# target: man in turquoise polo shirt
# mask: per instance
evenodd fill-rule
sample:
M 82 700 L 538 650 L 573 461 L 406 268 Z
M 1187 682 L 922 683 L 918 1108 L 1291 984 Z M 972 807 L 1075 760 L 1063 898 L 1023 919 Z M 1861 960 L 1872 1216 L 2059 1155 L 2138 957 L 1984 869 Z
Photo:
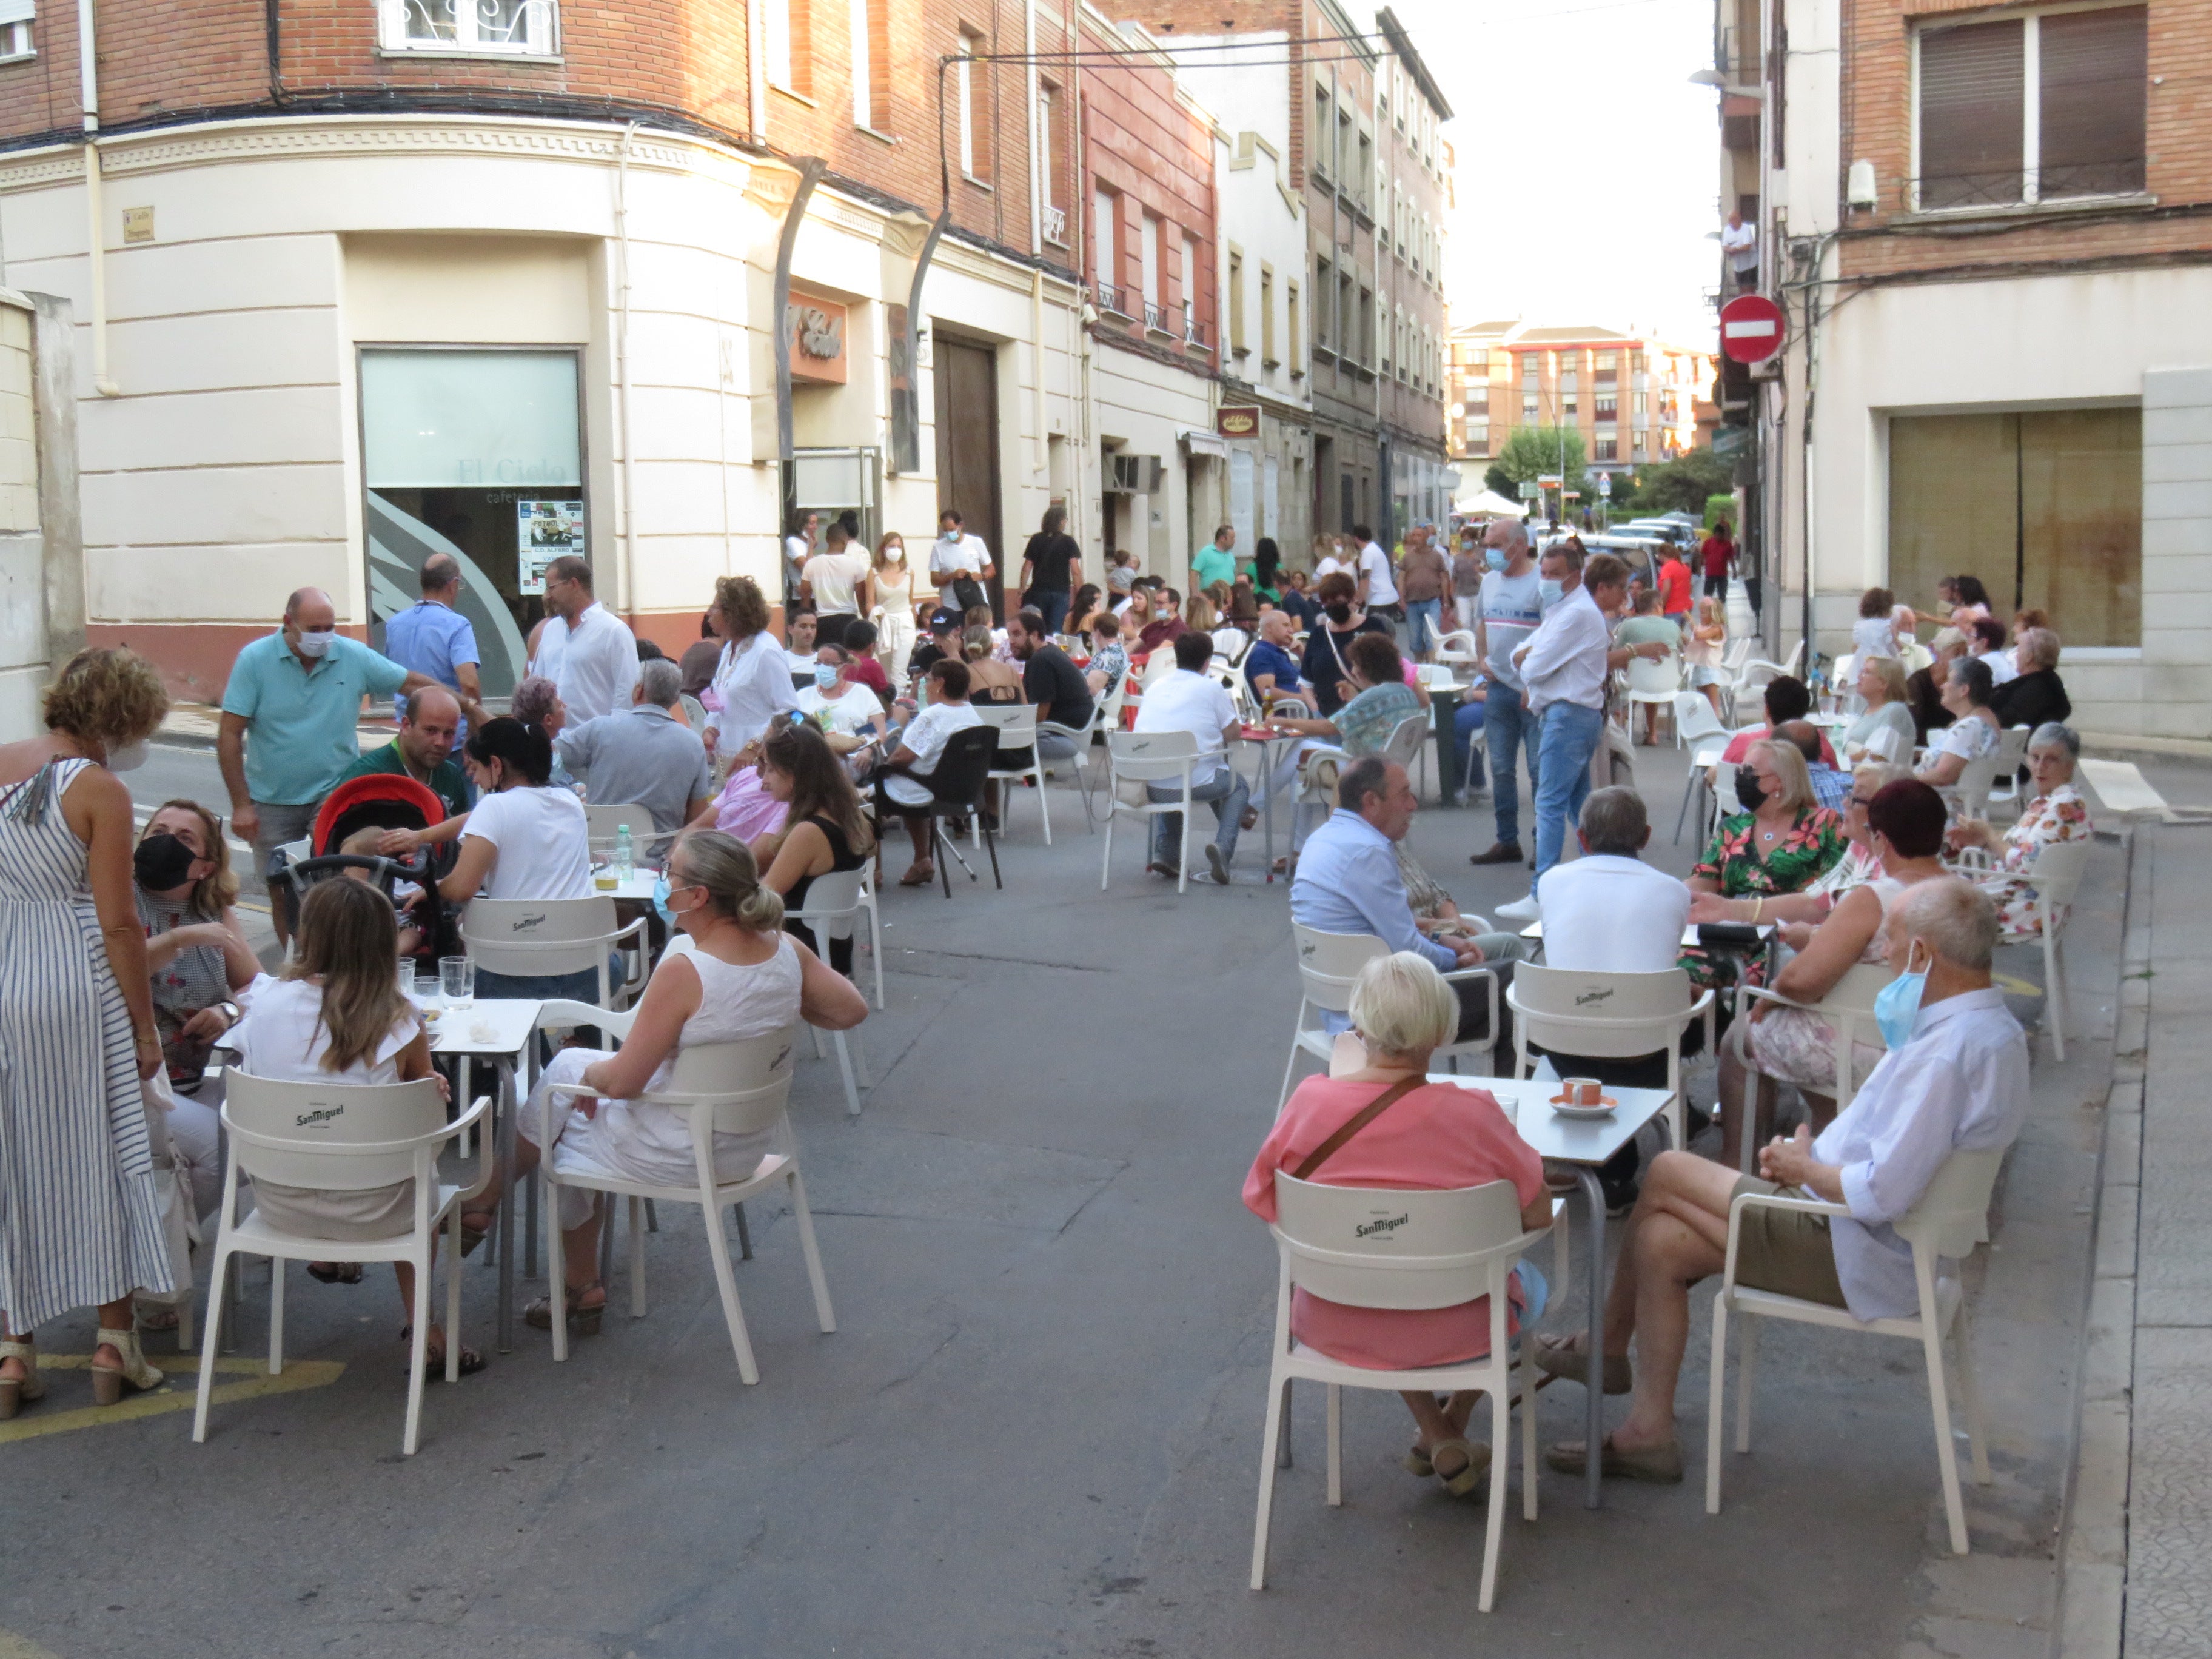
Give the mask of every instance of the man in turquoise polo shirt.
M 1201 592 L 1216 582 L 1234 582 L 1236 561 L 1232 551 L 1237 539 L 1233 525 L 1224 524 L 1218 527 L 1213 540 L 1206 544 L 1194 556 L 1191 566 L 1191 586 L 1194 592 Z
M 308 836 L 318 805 L 358 756 L 357 728 L 363 696 L 385 697 L 436 684 L 428 676 L 403 668 L 361 642 L 336 634 L 333 601 L 321 589 L 301 588 L 289 597 L 280 631 L 248 644 L 236 658 L 222 701 L 217 751 L 236 832 L 254 847 L 257 866 L 265 876 L 275 848 Z M 272 889 L 271 918 L 280 945 L 289 944 L 291 917 Z

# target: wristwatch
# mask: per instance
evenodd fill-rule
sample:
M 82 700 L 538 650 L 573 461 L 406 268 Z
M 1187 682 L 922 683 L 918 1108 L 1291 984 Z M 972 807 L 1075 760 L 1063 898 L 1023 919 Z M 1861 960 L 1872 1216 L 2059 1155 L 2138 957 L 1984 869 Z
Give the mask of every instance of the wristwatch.
M 226 1000 L 213 1006 L 225 1014 L 227 1024 L 226 1030 L 234 1028 L 242 1018 L 242 1011 L 234 1001 Z

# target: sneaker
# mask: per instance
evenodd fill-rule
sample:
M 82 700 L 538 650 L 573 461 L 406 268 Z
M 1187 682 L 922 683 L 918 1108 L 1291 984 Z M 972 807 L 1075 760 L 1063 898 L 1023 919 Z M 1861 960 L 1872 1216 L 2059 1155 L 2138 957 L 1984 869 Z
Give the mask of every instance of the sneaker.
M 1541 908 L 1534 896 L 1528 896 L 1496 906 L 1493 914 L 1498 917 L 1516 921 L 1527 922 L 1540 920 Z
M 1213 878 L 1218 884 L 1225 887 L 1231 884 L 1228 860 L 1218 844 L 1208 842 L 1204 848 L 1207 862 Z
M 1149 861 L 1146 866 L 1148 872 L 1171 880 L 1178 879 L 1180 872 L 1175 865 L 1157 859 Z
M 1496 842 L 1485 853 L 1470 855 L 1469 861 L 1472 865 L 1483 866 L 1521 862 L 1524 856 L 1522 850 L 1517 842 Z

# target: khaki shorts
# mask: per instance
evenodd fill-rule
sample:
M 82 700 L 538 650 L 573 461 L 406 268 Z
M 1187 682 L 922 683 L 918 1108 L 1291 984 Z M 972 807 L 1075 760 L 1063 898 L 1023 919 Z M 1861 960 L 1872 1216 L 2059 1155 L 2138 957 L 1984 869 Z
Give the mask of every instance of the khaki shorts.
M 1743 1287 L 1758 1289 L 1837 1308 L 1847 1306 L 1836 1270 L 1828 1216 L 1763 1206 L 1749 1206 L 1743 1214 L 1738 1246 L 1736 1282 Z M 1749 1193 L 1776 1196 L 1790 1192 L 1778 1184 L 1753 1176 L 1740 1176 L 1730 1198 Z

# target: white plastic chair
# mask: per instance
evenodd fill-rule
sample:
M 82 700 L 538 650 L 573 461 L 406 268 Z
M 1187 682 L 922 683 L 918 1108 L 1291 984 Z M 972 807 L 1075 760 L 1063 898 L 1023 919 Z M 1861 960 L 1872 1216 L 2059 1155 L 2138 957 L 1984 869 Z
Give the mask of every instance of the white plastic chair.
M 1036 751 L 1038 708 L 1033 704 L 973 704 L 981 723 L 995 728 L 1000 755 L 1027 750 L 1030 758 L 1025 765 L 1002 767 L 996 760 L 986 776 L 1007 785 L 1001 792 L 1001 835 L 1011 823 L 1011 806 L 1016 791 L 1010 786 L 1027 778 L 1036 781 L 1045 844 L 1051 845 L 1049 817 L 1041 760 Z M 974 830 L 975 844 L 980 847 L 980 823 Z
M 1427 781 L 1427 742 L 1432 730 L 1431 714 L 1426 711 L 1407 715 L 1398 723 L 1379 752 L 1386 759 L 1400 764 L 1413 781 L 1417 800 L 1425 793 Z
M 1984 816 L 1991 816 L 2002 805 L 2012 817 L 2018 816 L 2027 798 L 2019 781 L 2019 770 L 2025 763 L 2031 729 L 2024 725 L 2002 729 L 1996 755 L 1994 779 L 1984 801 Z
M 1863 1040 L 1876 1044 L 1883 1042 L 1875 1014 L 1875 1002 L 1882 989 L 1894 979 L 1897 970 L 1887 963 L 1853 963 L 1823 998 L 1812 1005 L 1794 1001 L 1764 986 L 1742 985 L 1738 988 L 1736 1030 L 1751 1030 L 1747 1018 L 1753 1000 L 1814 1012 L 1836 1030 L 1834 1100 L 1839 1115 L 1856 1096 L 1857 1081 L 1852 1056 L 1855 1044 Z M 1755 1174 L 1758 1142 L 1747 1109 L 1747 1120 L 1739 1135 L 1741 1173 Z M 1747 1042 L 1742 1054 L 1747 1072 L 1759 1075 L 1755 1061 Z
M 2065 1059 L 2064 1034 L 2067 1015 L 2063 957 L 2063 933 L 2076 892 L 2086 872 L 2091 845 L 2087 840 L 2049 843 L 2039 849 L 2026 878 L 2035 890 L 2036 932 L 2001 934 L 2000 944 L 2034 944 L 2039 937 L 2044 957 L 2048 1026 L 2055 1057 L 2062 1062 Z
M 1674 714 L 1682 685 L 1681 660 L 1678 653 L 1671 651 L 1661 659 L 1632 658 L 1626 665 L 1626 699 L 1632 736 L 1635 723 L 1635 708 L 1640 704 L 1656 704 Z M 1680 748 L 1682 741 L 1678 716 L 1676 722 L 1676 746 Z
M 1953 1152 L 1909 1214 L 1894 1224 L 1894 1231 L 1911 1246 L 1919 1306 L 1914 1316 L 1861 1322 L 1846 1310 L 1737 1284 L 1738 1256 L 1743 1212 L 1753 1206 L 1834 1217 L 1849 1216 L 1845 1206 L 1753 1193 L 1739 1194 L 1730 1206 L 1727 1252 L 1722 1285 L 1714 1300 L 1708 1431 L 1706 1511 L 1719 1514 L 1728 1316 L 1729 1312 L 1813 1324 L 1863 1334 L 1916 1339 L 1923 1346 L 1929 1388 L 1935 1437 L 1953 1552 L 1962 1556 L 1970 1551 L 1959 1480 L 1942 1350 L 1944 1334 L 1955 1328 L 1959 1381 L 1968 1429 L 1973 1478 L 1981 1486 L 1990 1483 L 1981 1410 L 1972 1363 L 1972 1329 L 1960 1277 L 1939 1275 L 1941 1261 L 1960 1261 L 1988 1238 L 1987 1211 L 2005 1148 Z M 1756 1324 L 1746 1322 L 1741 1340 L 1735 1444 L 1738 1453 L 1748 1453 L 1756 1361 Z
M 1686 1146 L 1680 1048 L 1683 1034 L 1695 1019 L 1704 1018 L 1707 1053 L 1713 1048 L 1715 998 L 1711 989 L 1694 993 L 1687 972 L 1680 969 L 1642 973 L 1579 971 L 1522 963 L 1506 992 L 1506 1005 L 1516 1014 L 1516 1073 L 1519 1078 L 1534 1075 L 1529 1044 L 1565 1054 L 1607 1059 L 1632 1059 L 1663 1049 L 1667 1054 L 1669 1099 L 1665 1110 L 1671 1147 L 1680 1151 Z
M 1711 810 L 1703 837 L 1708 841 L 1718 829 L 1721 821 L 1733 811 L 1741 810 L 1735 790 L 1735 778 L 1741 763 L 1717 760 L 1713 766 L 1714 777 Z
M 805 924 L 826 948 L 830 939 L 852 938 L 860 913 L 866 908 L 861 888 L 872 866 L 872 861 L 859 870 L 830 872 L 815 877 L 808 889 L 805 908 L 785 911 L 786 920 Z M 861 1109 L 859 1090 L 870 1087 L 857 1029 L 850 1033 L 839 1030 L 830 1033 L 840 1067 L 849 1115 L 858 1115 Z M 823 1033 L 813 1028 L 813 1043 L 817 1059 L 824 1057 Z M 882 1006 L 882 968 L 879 952 L 877 958 L 878 1006 Z
M 1453 666 L 1472 666 L 1480 659 L 1474 632 L 1468 629 L 1456 629 L 1441 635 L 1437 647 L 1436 662 L 1439 665 Z
M 1740 694 L 1758 690 L 1772 679 L 1796 675 L 1804 651 L 1804 640 L 1801 637 L 1793 647 L 1785 663 L 1778 664 L 1765 659 L 1748 657 L 1742 662 L 1736 676 L 1735 690 Z
M 478 1173 L 473 1186 L 440 1180 L 437 1160 L 441 1148 L 474 1129 L 489 1110 L 490 1097 L 479 1097 L 451 1123 L 435 1079 L 391 1085 L 285 1082 L 260 1078 L 228 1067 L 221 1119 L 227 1133 L 228 1152 L 205 1322 L 192 1439 L 204 1442 L 224 1314 L 226 1278 L 236 1254 L 264 1255 L 271 1260 L 268 1372 L 281 1375 L 283 1354 L 284 1262 L 290 1260 L 410 1262 L 416 1283 L 402 1455 L 416 1452 L 433 1297 L 431 1273 L 434 1237 L 441 1222 L 447 1225 L 446 1381 L 458 1382 L 461 1341 L 460 1205 L 488 1187 L 495 1168 L 494 1136 L 478 1134 Z M 413 1221 L 408 1231 L 389 1238 L 362 1241 L 306 1237 L 278 1230 L 260 1210 L 236 1220 L 240 1176 L 330 1193 L 373 1190 L 410 1179 L 414 1182 Z
M 1288 1100 L 1300 1054 L 1309 1055 L 1326 1067 L 1335 1037 L 1321 1025 L 1307 1025 L 1308 1012 L 1347 1014 L 1359 972 L 1369 961 L 1389 953 L 1383 939 L 1375 935 L 1333 933 L 1291 924 L 1302 989 L 1278 1112 Z M 1456 1073 L 1460 1055 L 1477 1056 L 1486 1062 L 1479 1075 L 1494 1075 L 1494 1047 L 1499 1030 L 1498 975 L 1488 967 L 1448 970 L 1443 976 L 1449 982 L 1480 980 L 1486 983 L 1487 1011 L 1486 1036 L 1474 1041 L 1443 1044 L 1433 1052 Z M 1491 931 L 1488 921 L 1470 914 L 1464 918 L 1479 932 Z
M 614 898 L 597 896 L 550 901 L 471 899 L 463 911 L 462 927 L 468 954 L 480 969 L 513 976 L 543 977 L 594 969 L 599 977 L 599 1006 L 613 1010 L 617 995 L 626 1000 L 642 990 L 646 977 L 645 917 L 617 928 Z M 607 964 L 611 949 L 632 952 L 629 971 L 619 984 L 611 982 Z
M 1196 834 L 1192 815 L 1192 772 L 1201 754 L 1195 734 L 1187 732 L 1108 732 L 1107 741 L 1112 781 L 1109 793 L 1104 850 L 1102 862 L 1101 890 L 1109 889 L 1114 825 L 1124 812 L 1148 824 L 1152 817 L 1171 811 L 1183 814 L 1183 831 L 1179 847 L 1177 893 L 1187 891 L 1190 846 Z M 1182 793 L 1179 800 L 1152 801 L 1146 784 L 1179 782 Z
M 2002 739 L 1999 747 L 1978 758 L 1966 762 L 1956 779 L 1940 791 L 1952 805 L 1955 816 L 1964 818 L 1984 818 L 1990 792 L 1998 776 L 2001 763 Z
M 641 862 L 649 844 L 662 835 L 655 828 L 649 810 L 641 804 L 586 804 L 587 836 L 592 850 L 611 849 L 615 846 L 619 830 L 626 826 L 629 829 L 635 854 Z
M 1515 1263 L 1543 1233 L 1523 1231 L 1513 1183 L 1501 1180 L 1473 1188 L 1428 1191 L 1333 1187 L 1302 1182 L 1279 1170 L 1273 1176 L 1279 1218 L 1271 1229 L 1279 1249 L 1279 1300 L 1267 1395 L 1250 1583 L 1255 1590 L 1264 1589 L 1279 1446 L 1294 1381 L 1320 1382 L 1327 1387 L 1328 1504 L 1341 1504 L 1342 1389 L 1482 1391 L 1490 1398 L 1492 1447 L 1479 1610 L 1492 1609 L 1501 1538 L 1515 1367 L 1508 1336 L 1509 1278 Z M 1491 1340 L 1484 1358 L 1455 1364 L 1402 1370 L 1378 1370 L 1336 1361 L 1294 1340 L 1290 1329 L 1291 1300 L 1297 1288 L 1340 1305 L 1407 1310 L 1452 1307 L 1487 1297 Z M 1537 1518 L 1534 1366 L 1525 1357 L 1520 1367 L 1522 1492 L 1524 1520 Z
M 1717 765 L 1731 736 L 1700 691 L 1679 691 L 1674 699 L 1674 723 L 1678 746 L 1689 747 L 1690 764 L 1674 836 L 1674 844 L 1679 844 L 1688 807 L 1694 796 L 1711 788 L 1706 781 L 1708 769 Z M 1701 811 L 1701 823 L 1709 816 Z
M 547 1148 L 539 1166 L 549 1191 L 544 1208 L 550 1304 L 556 1311 L 565 1307 L 565 1269 L 559 1219 L 558 1190 L 565 1186 L 629 1198 L 631 1318 L 645 1316 L 642 1204 L 691 1201 L 708 1212 L 705 1230 L 726 1321 L 743 1382 L 756 1385 L 759 1373 L 738 1297 L 721 1212 L 783 1182 L 793 1212 L 820 1328 L 826 1334 L 836 1328 L 787 1110 L 798 1030 L 795 1026 L 762 1037 L 678 1049 L 666 1088 L 635 1097 L 635 1103 L 669 1107 L 689 1119 L 697 1184 L 675 1187 L 640 1182 L 574 1162 L 561 1168 L 556 1148 Z M 713 1135 L 771 1131 L 777 1146 L 747 1176 L 725 1183 L 714 1172 Z M 607 1015 L 580 1004 L 554 1000 L 540 1008 L 541 1030 L 595 1024 L 614 1041 L 627 1036 L 635 1014 Z M 568 1358 L 567 1322 L 557 1311 L 551 1322 L 555 1361 Z M 584 1096 L 592 1091 L 580 1085 L 550 1086 L 549 1093 Z

